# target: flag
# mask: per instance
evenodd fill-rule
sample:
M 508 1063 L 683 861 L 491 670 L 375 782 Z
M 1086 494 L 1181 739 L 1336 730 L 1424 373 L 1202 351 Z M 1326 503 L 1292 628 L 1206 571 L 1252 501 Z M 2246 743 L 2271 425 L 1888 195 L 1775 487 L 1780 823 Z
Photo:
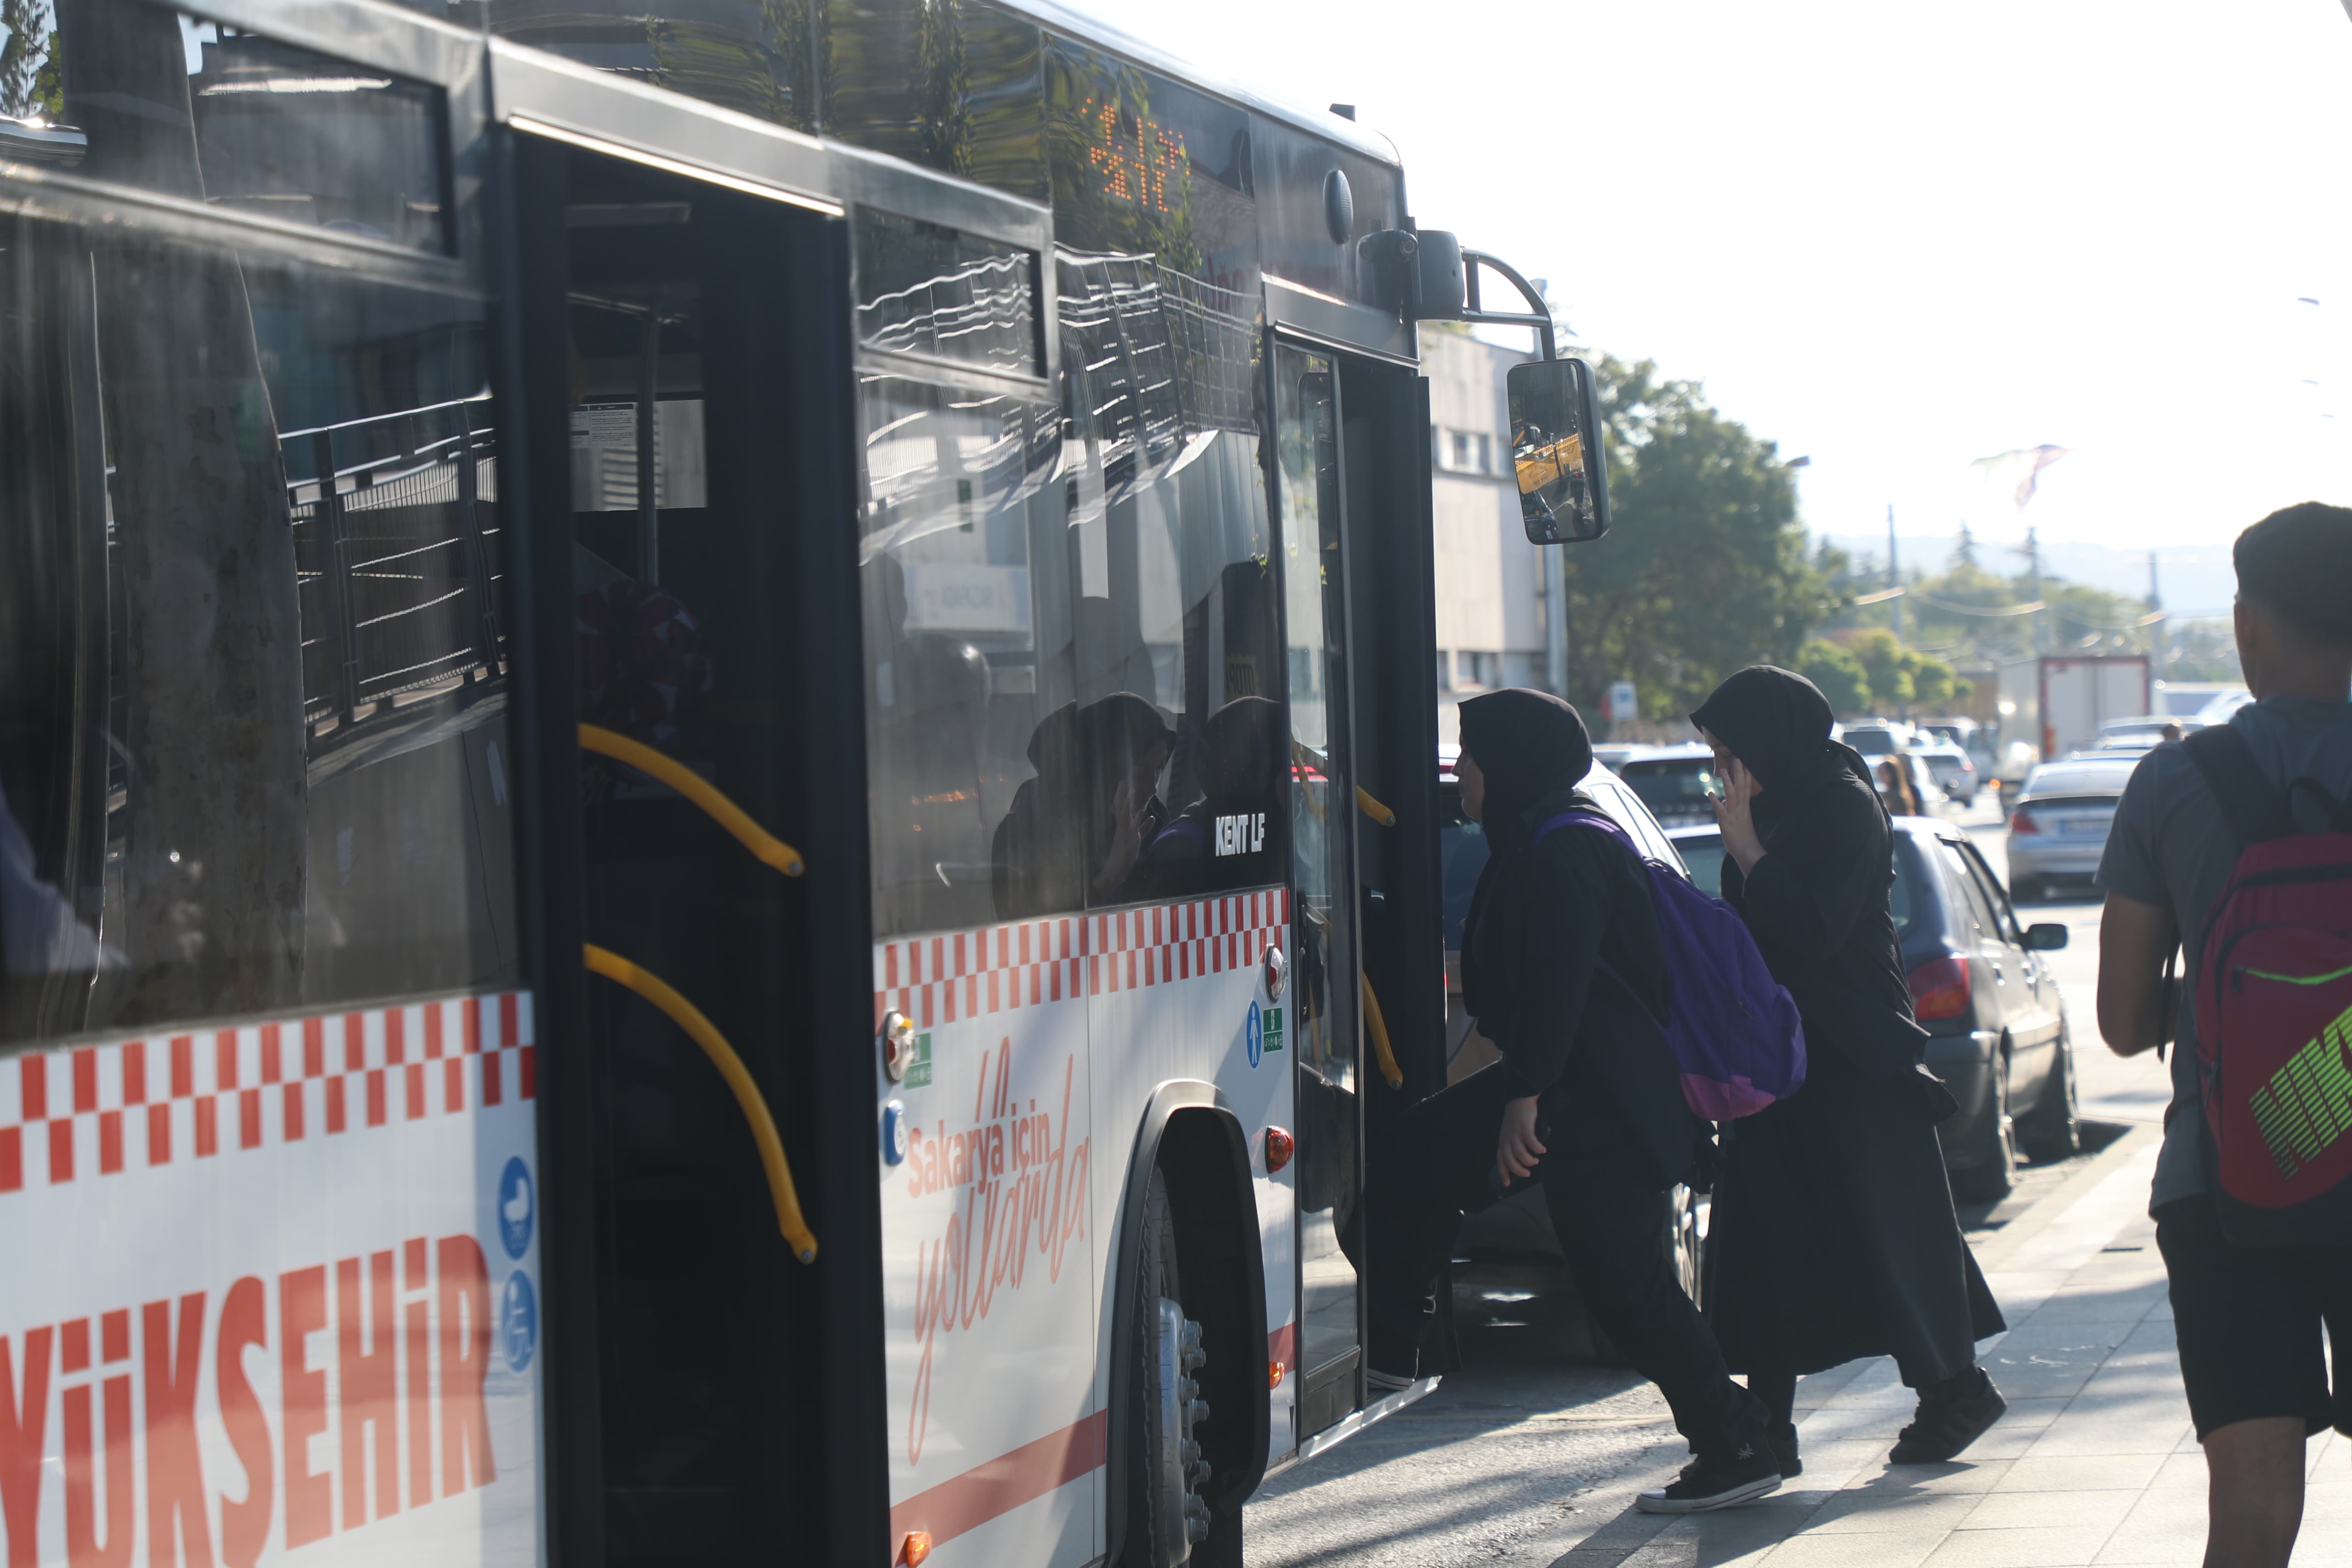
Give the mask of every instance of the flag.
M 2021 512 L 2036 493 L 2039 471 L 2068 454 L 2068 448 L 2046 444 L 2029 448 L 2010 451 L 1975 460 L 1969 466 L 1995 495 L 2013 492 L 2013 507 Z

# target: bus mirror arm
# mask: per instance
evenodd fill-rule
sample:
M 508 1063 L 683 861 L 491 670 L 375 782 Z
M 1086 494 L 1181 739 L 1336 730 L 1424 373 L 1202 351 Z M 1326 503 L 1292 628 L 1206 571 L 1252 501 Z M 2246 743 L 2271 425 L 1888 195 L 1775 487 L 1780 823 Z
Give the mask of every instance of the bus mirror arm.
M 1555 324 L 1544 296 L 1517 270 L 1495 255 L 1462 247 L 1456 235 L 1447 231 L 1410 228 L 1377 232 L 1360 242 L 1360 254 L 1371 270 L 1379 295 L 1408 319 L 1528 327 L 1537 333 L 1543 361 L 1558 359 Z M 1480 268 L 1490 268 L 1514 288 L 1528 308 L 1524 311 L 1489 310 L 1483 304 Z
M 583 944 L 585 968 L 629 989 L 662 1011 L 691 1037 L 717 1068 L 743 1113 L 760 1156 L 782 1233 L 802 1264 L 814 1262 L 818 1244 L 805 1224 L 796 1188 L 773 1117 L 744 1063 L 721 1034 L 698 1009 L 663 981 L 616 954 L 593 944 Z

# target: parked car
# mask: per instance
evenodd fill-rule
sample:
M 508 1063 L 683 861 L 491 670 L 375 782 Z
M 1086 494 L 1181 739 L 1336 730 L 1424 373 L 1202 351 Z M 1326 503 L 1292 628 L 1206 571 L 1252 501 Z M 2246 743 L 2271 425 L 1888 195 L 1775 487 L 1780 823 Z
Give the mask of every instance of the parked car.
M 1724 854 L 1719 828 L 1713 821 L 1703 825 L 1691 825 L 1667 829 L 1667 836 L 1682 858 L 1694 883 L 1711 897 L 1722 898 L 1722 868 Z
M 1839 726 L 1838 739 L 1874 763 L 1879 758 L 1902 750 L 1915 740 L 1915 733 L 1908 724 L 1888 720 L 1859 720 Z
M 1939 740 L 1913 746 L 1908 753 L 1923 762 L 1935 783 L 1952 802 L 1964 807 L 1973 803 L 1979 785 L 1979 769 L 1966 750 L 1952 742 Z
M 2088 888 L 2101 858 L 2113 816 L 2139 754 L 2128 753 L 2112 757 L 2085 753 L 2036 766 L 2026 777 L 2009 814 L 2008 859 L 2012 888 L 2021 902 L 2042 899 L 2062 884 Z
M 2021 928 L 1998 879 L 1965 834 L 1947 824 L 1915 817 L 1896 819 L 1891 910 L 1917 1019 L 1928 1032 L 1926 1064 L 1948 1085 L 1960 1109 L 1937 1128 L 1956 1196 L 1973 1201 L 1997 1200 L 2009 1191 L 2019 1150 L 2038 1163 L 2065 1159 L 2080 1148 L 2075 1073 L 2064 1003 L 2041 953 L 2066 946 L 2069 928 L 2055 921 Z
M 1714 814 L 1706 794 L 1714 783 L 1712 752 L 1706 745 L 1692 743 L 1648 748 L 1621 763 L 1617 775 L 1633 789 L 1659 825 L 1671 827 L 1692 823 L 1713 823 Z
M 1455 1082 L 1500 1058 L 1483 1036 L 1475 1036 L 1462 1005 L 1459 959 L 1465 920 L 1488 847 L 1481 827 L 1461 810 L 1459 787 L 1447 757 L 1441 768 L 1441 870 L 1446 950 L 1448 1082 Z M 1538 1184 L 1523 1184 L 1500 1202 L 1465 1219 L 1456 1253 L 1479 1264 L 1535 1268 L 1538 1283 L 1562 1268 L 1561 1254 Z M 1688 876 L 1689 868 L 1637 793 L 1604 766 L 1596 765 L 1579 787 L 1631 836 L 1643 855 Z M 1676 1188 L 1661 1245 L 1672 1250 L 1683 1287 L 1696 1300 L 1706 1211 L 1706 1199 L 1687 1188 Z

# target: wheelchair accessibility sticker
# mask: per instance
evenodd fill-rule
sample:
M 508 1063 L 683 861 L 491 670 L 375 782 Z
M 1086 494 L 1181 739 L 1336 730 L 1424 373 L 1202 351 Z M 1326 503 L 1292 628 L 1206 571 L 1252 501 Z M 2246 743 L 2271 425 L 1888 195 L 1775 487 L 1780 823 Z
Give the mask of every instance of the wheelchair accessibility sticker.
M 1245 1022 L 1245 1041 L 1250 1066 L 1259 1067 L 1264 1055 L 1282 1051 L 1284 1047 L 1283 1009 L 1278 1006 L 1263 1008 L 1253 1000 Z

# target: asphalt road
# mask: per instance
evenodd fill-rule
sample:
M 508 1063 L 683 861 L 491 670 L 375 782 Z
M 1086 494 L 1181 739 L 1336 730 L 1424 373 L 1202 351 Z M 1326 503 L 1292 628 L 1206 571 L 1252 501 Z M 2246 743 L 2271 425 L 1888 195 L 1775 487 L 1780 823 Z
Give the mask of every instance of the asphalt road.
M 1357 1568 L 1360 1565 L 1548 1564 L 1623 1503 L 1624 1478 L 1679 1462 L 1685 1451 L 1655 1392 L 1626 1369 L 1594 1363 L 1574 1307 L 1549 1299 L 1535 1279 L 1475 1278 L 1456 1282 L 1464 1367 L 1425 1399 L 1328 1453 L 1268 1480 L 1246 1511 L 1247 1561 L 1255 1568 Z M 2062 921 L 2071 928 L 2070 946 L 2050 956 L 2072 1021 L 2084 1118 L 2091 1122 L 2158 1121 L 2167 1098 L 2162 1068 L 2151 1058 L 2117 1060 L 2098 1042 L 2094 1008 L 2099 905 L 2084 900 L 2021 907 L 2021 921 Z M 1973 1237 L 1988 1237 L 2028 1211 L 2070 1174 L 2070 1163 L 2021 1168 L 2015 1189 L 1999 1206 L 1969 1205 L 1960 1216 Z M 2005 830 L 1990 803 L 1958 816 L 1997 869 L 2006 873 Z M 2123 1130 L 2092 1126 L 2088 1141 L 2100 1144 Z

